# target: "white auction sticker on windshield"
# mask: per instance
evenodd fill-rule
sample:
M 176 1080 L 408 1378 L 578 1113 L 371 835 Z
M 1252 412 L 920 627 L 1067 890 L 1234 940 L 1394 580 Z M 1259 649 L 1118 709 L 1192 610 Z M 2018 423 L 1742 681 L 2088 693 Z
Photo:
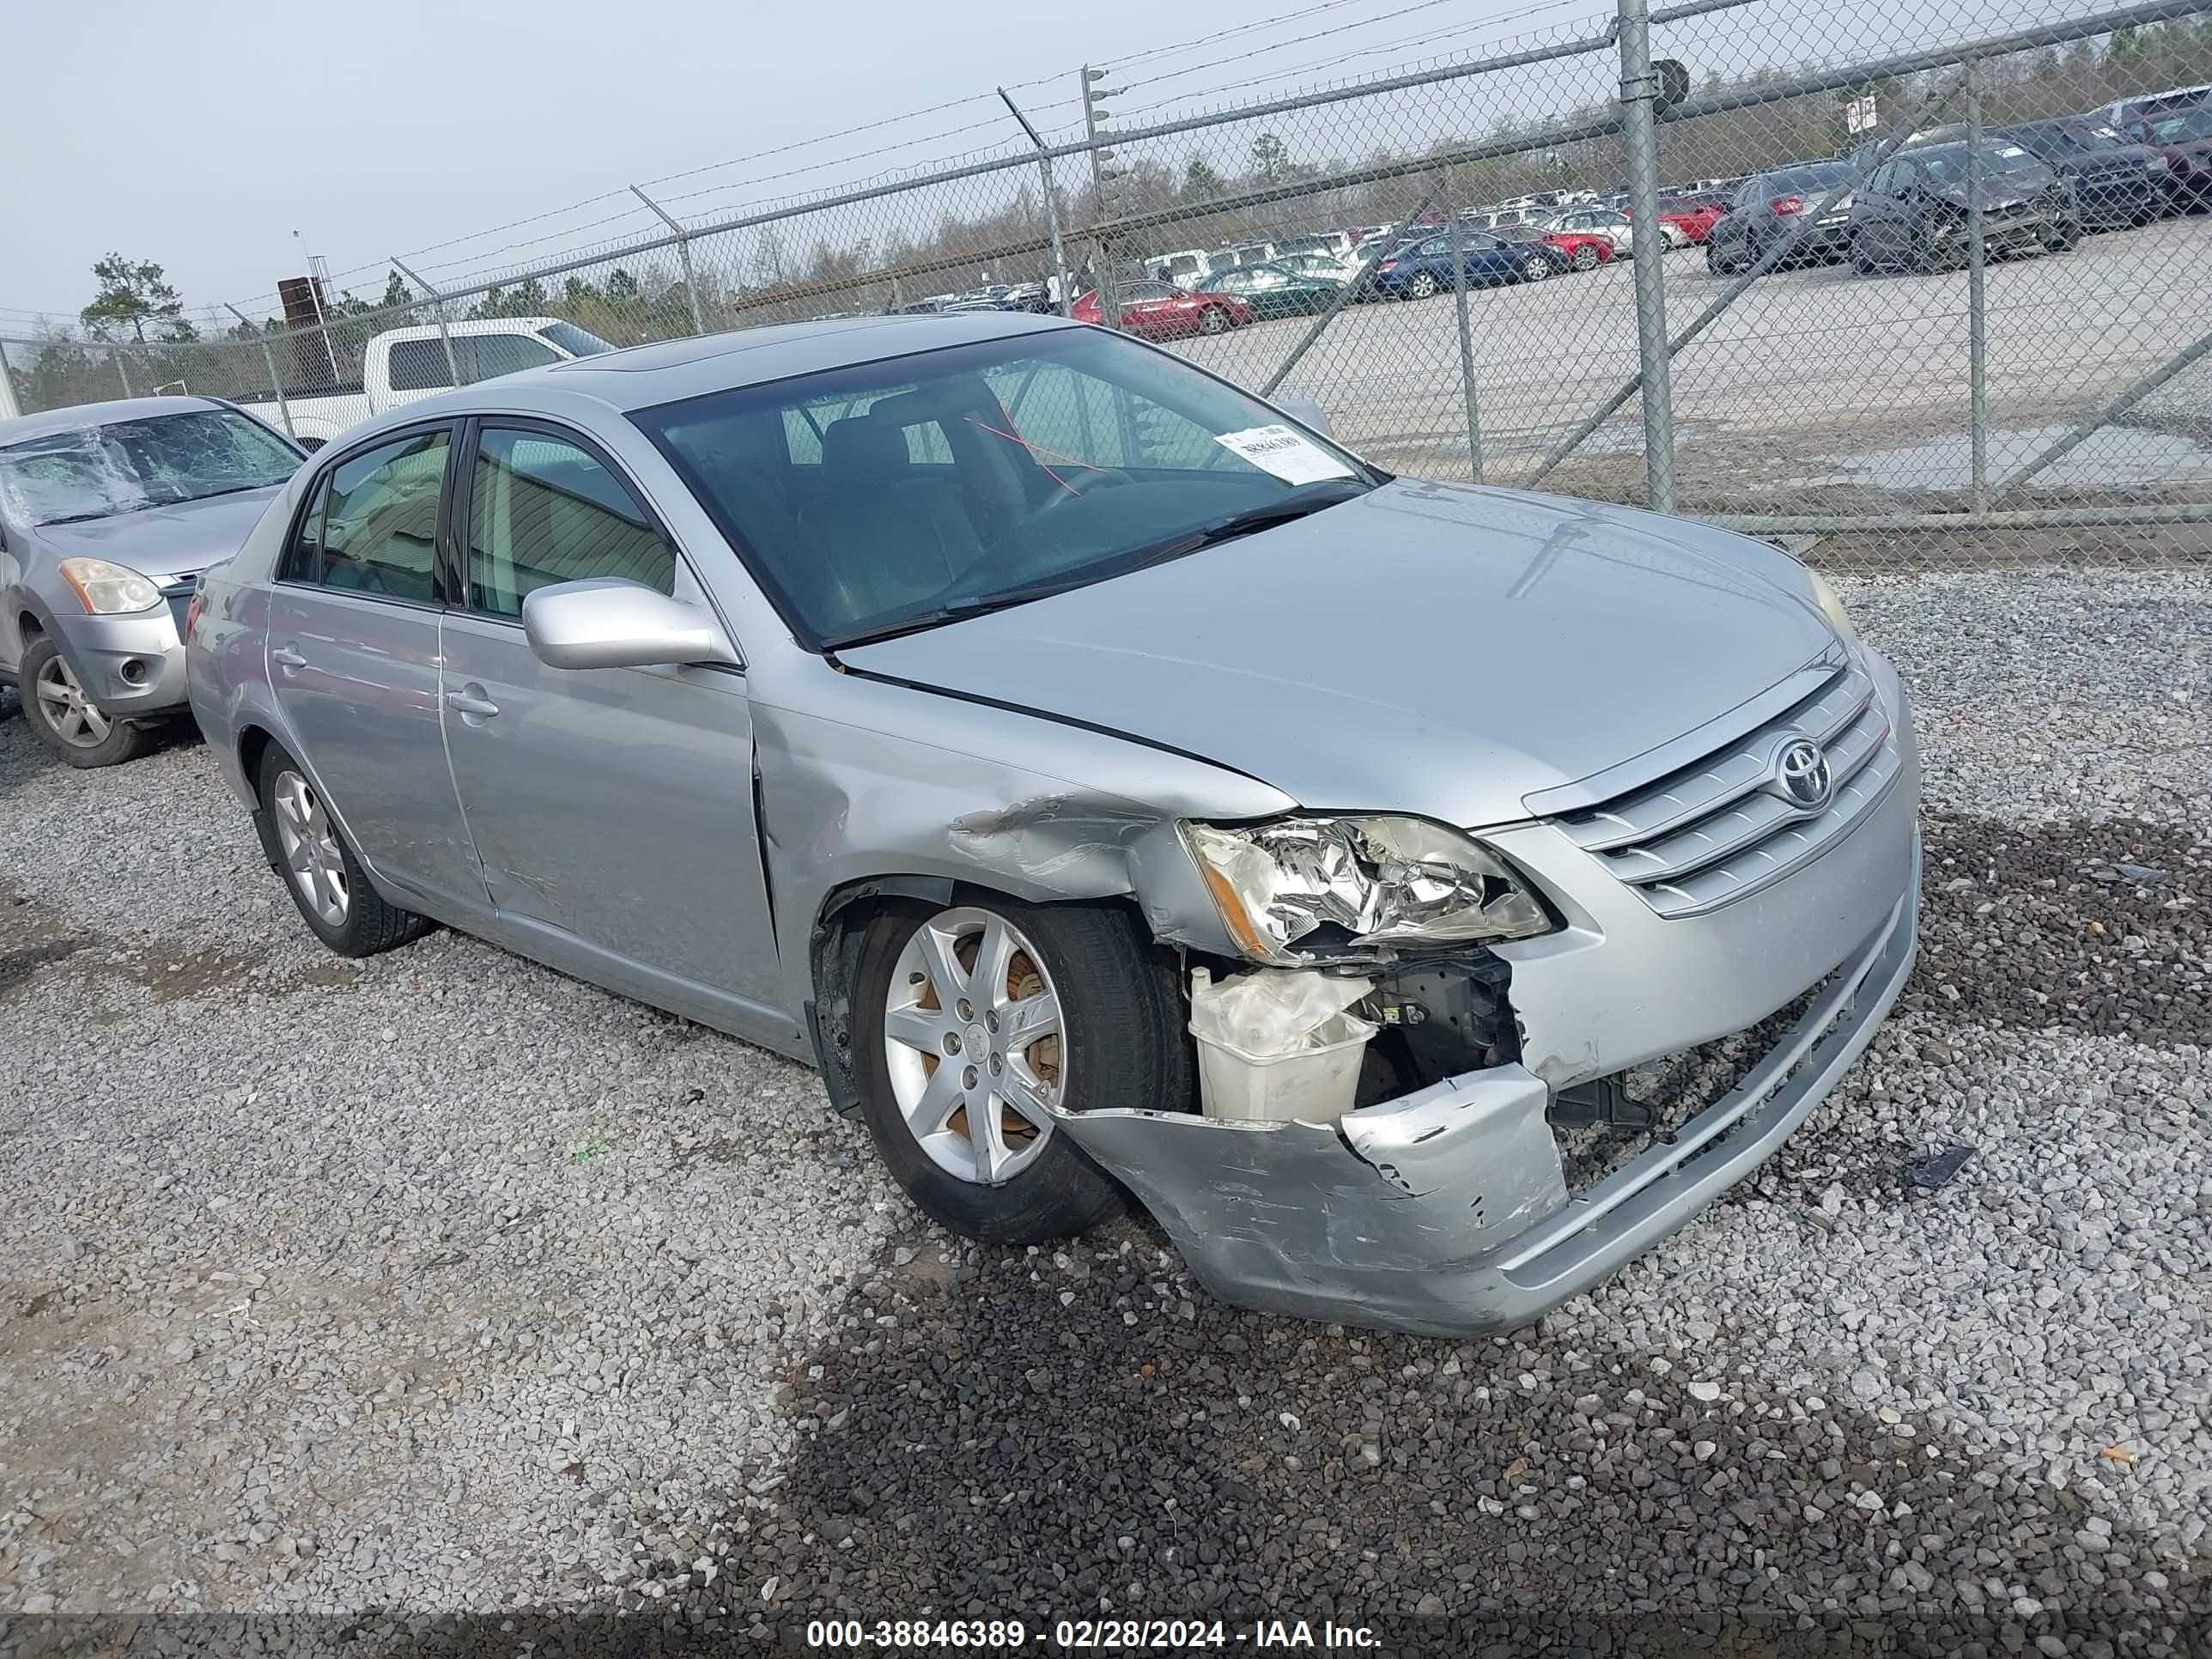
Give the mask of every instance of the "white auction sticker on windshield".
M 1349 466 L 1291 428 L 1278 423 L 1216 435 L 1214 441 L 1263 470 L 1293 485 L 1356 476 Z

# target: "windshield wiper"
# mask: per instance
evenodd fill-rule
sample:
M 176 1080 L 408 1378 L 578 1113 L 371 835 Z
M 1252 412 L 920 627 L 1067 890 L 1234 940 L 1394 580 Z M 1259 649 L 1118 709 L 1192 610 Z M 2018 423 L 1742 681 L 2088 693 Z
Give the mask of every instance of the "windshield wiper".
M 1288 523 L 1370 492 L 1375 486 L 1348 477 L 1319 481 L 1296 488 L 1288 495 L 1210 522 L 1138 551 L 1121 569 L 1132 570 L 1164 562 L 1238 537 Z
M 872 644 L 1044 599 L 1087 585 L 1101 579 L 1096 572 L 1087 571 L 1081 574 L 1008 590 L 988 595 L 953 600 L 905 617 L 880 627 L 830 638 L 822 642 L 827 651 Z
M 172 505 L 216 497 L 270 487 L 267 483 L 240 483 L 192 495 L 177 497 L 163 505 Z M 284 481 L 280 479 L 272 482 L 280 483 Z

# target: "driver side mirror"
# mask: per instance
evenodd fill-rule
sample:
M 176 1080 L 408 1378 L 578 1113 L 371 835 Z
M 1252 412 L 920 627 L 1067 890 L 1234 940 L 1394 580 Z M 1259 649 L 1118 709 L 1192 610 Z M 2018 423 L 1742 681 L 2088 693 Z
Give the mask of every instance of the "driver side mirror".
M 1304 394 L 1291 393 L 1281 395 L 1273 400 L 1279 408 L 1310 428 L 1325 436 L 1334 436 L 1327 412 L 1316 400 Z
M 568 670 L 710 663 L 740 665 L 717 620 L 702 606 L 683 602 L 627 578 L 598 578 L 554 584 L 532 591 L 524 599 L 522 616 L 526 636 L 534 654 L 549 666 Z

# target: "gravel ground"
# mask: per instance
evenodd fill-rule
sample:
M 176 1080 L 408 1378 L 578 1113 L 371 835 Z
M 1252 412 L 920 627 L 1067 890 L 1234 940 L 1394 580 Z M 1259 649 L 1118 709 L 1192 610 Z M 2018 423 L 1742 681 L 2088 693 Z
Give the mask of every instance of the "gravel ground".
M 2205 902 L 2212 894 L 2212 582 L 2185 573 L 1948 576 L 1858 584 L 1854 610 L 1913 685 L 1929 769 L 1924 951 L 1902 1007 L 1840 1091 L 1758 1178 L 1597 1291 L 1508 1340 L 1451 1344 L 1252 1316 L 1209 1303 L 1149 1225 L 1130 1218 L 1056 1253 L 975 1250 L 919 1226 L 803 1070 L 447 933 L 357 968 L 314 954 L 201 749 L 182 743 L 118 774 L 66 773 L 0 716 L 0 1066 L 19 1081 L 0 1118 L 0 1611 L 191 1610 L 348 1615 L 278 1627 L 287 1641 L 399 1639 L 398 1612 L 454 1615 L 405 1639 L 488 1651 L 582 1609 L 699 1636 L 831 1613 L 1356 1617 L 1410 1644 L 1472 1652 L 1538 1616 L 1557 1646 L 1650 1651 L 1675 1624 L 1698 1645 L 1771 1654 L 1832 1638 L 1942 1652 L 2206 1652 L 2212 1595 L 2202 1576 L 2212 1495 L 2211 1000 Z M 1939 1191 L 1912 1187 L 1906 1161 L 1958 1144 L 1972 1155 Z

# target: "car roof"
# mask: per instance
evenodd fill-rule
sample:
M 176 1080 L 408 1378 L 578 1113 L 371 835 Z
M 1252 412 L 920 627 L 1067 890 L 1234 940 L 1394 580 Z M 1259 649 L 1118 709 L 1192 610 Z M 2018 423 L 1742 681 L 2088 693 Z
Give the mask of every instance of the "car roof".
M 970 343 L 1085 326 L 1059 318 L 997 310 L 823 319 L 676 339 L 583 357 L 501 377 L 404 404 L 349 434 L 349 443 L 363 434 L 433 416 L 487 410 L 556 415 L 574 411 L 580 398 L 624 413 L 706 394 Z
M 74 405 L 0 422 L 0 448 L 58 433 L 154 416 L 227 407 L 218 400 L 198 396 L 166 396 L 115 400 Z

